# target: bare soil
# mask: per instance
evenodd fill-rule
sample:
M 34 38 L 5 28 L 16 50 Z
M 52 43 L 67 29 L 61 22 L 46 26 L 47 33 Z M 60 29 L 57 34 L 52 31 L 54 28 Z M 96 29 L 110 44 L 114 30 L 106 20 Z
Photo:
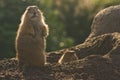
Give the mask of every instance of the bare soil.
M 48 53 L 47 57 L 49 64 L 46 65 L 46 66 L 38 68 L 34 67 L 28 67 L 30 68 L 25 67 L 20 70 L 18 66 L 18 63 L 14 58 L 10 59 L 6 59 L 0 60 L 0 80 L 119 80 L 120 78 L 120 46 L 119 48 L 120 40 L 120 34 L 118 33 L 110 33 L 112 34 L 107 34 L 94 38 L 89 41 L 71 48 L 67 49 L 67 51 L 72 50 L 76 51 L 76 53 L 79 57 L 79 60 L 74 61 L 62 64 L 58 64 L 57 62 L 64 51 L 66 51 L 66 49 L 58 51 Z M 93 43 L 95 44 L 92 44 Z

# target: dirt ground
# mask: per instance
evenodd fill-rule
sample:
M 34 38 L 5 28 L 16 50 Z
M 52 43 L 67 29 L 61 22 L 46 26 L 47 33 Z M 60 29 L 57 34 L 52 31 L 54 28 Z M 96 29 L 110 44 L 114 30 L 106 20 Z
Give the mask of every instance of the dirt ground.
M 46 66 L 39 68 L 33 67 L 29 68 L 25 67 L 21 70 L 19 69 L 18 64 L 18 63 L 14 58 L 10 59 L 6 59 L 0 60 L 0 80 L 119 80 L 120 78 L 120 46 L 119 48 L 120 40 L 120 34 L 118 33 L 113 33 L 111 34 L 107 34 L 91 39 L 91 41 L 86 42 L 83 44 L 78 45 L 74 47 L 67 49 L 67 51 L 72 50 L 76 51 L 76 54 L 79 56 L 83 56 L 78 59 L 79 60 L 72 61 L 67 63 L 59 64 L 57 62 L 62 54 L 66 51 L 66 49 L 64 50 L 52 52 L 48 53 L 47 57 L 49 64 L 46 65 Z M 104 51 L 100 51 L 103 45 L 105 49 L 102 50 Z M 91 45 L 91 42 L 95 44 Z M 107 43 L 109 45 L 106 45 Z M 103 43 L 104 41 L 104 45 Z M 99 46 L 98 44 L 99 42 Z M 105 43 L 106 41 L 106 44 Z M 105 48 L 106 47 L 108 48 Z M 95 52 L 97 53 L 94 53 Z M 89 53 L 91 54 L 88 54 Z

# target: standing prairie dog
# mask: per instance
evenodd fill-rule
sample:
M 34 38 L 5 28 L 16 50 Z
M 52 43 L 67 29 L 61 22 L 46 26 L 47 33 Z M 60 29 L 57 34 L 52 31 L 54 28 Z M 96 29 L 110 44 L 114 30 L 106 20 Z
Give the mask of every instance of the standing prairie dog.
M 44 18 L 42 13 L 37 6 L 28 6 L 26 9 L 26 10 L 22 16 L 20 26 L 19 24 L 19 28 L 17 34 L 15 43 L 16 53 L 16 57 L 19 63 L 19 65 L 27 66 L 31 66 L 38 67 L 45 65 L 46 61 L 45 51 L 46 45 L 46 38 L 48 35 L 48 27 L 46 23 L 44 22 Z

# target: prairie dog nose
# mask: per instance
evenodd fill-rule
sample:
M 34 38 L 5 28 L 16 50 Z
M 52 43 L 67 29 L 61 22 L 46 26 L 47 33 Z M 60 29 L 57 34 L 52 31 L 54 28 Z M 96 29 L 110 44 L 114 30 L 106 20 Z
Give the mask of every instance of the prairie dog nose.
M 35 15 L 36 15 L 36 12 L 32 13 Z

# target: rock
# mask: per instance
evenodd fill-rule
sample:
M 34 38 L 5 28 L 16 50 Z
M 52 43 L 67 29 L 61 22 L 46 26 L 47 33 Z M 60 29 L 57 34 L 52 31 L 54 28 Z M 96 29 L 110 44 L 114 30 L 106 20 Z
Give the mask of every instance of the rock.
M 90 37 L 93 37 L 108 33 L 119 32 L 120 32 L 120 15 L 119 17 L 120 11 L 120 5 L 116 5 L 118 6 L 112 6 L 104 9 L 99 12 L 98 13 L 95 17 L 92 24 L 91 28 L 91 32 L 87 40 L 86 38 L 87 41 Z
M 76 60 L 78 60 L 78 58 L 75 52 L 73 51 L 69 51 L 71 50 L 64 52 L 60 59 L 59 59 L 58 63 L 61 64 L 66 62 L 70 62 Z

